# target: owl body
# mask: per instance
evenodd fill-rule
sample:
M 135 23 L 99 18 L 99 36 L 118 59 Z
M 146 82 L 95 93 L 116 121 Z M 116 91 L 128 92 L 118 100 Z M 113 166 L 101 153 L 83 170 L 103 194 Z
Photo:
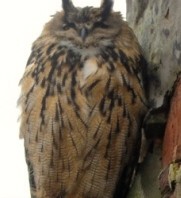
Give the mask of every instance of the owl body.
M 144 87 L 144 70 L 143 57 L 138 43 L 132 31 L 124 21 L 119 13 L 111 12 L 112 1 L 103 1 L 101 8 L 75 8 L 71 1 L 63 1 L 63 11 L 56 14 L 51 21 L 47 23 L 40 37 L 34 42 L 31 55 L 21 82 L 22 94 L 19 101 L 22 110 L 20 136 L 24 138 L 26 159 L 28 167 L 31 191 L 31 197 L 36 198 L 102 198 L 125 197 L 131 180 L 132 174 L 138 159 L 140 142 L 140 128 L 143 117 L 146 111 L 146 103 Z

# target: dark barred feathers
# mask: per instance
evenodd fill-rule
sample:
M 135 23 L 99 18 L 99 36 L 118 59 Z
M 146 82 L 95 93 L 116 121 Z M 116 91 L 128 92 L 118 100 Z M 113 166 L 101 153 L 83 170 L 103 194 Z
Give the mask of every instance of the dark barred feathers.
M 129 190 L 130 182 L 138 160 L 141 137 L 141 124 L 147 109 L 147 104 L 145 93 L 146 64 L 139 45 L 133 32 L 123 20 L 120 13 L 112 11 L 113 0 L 104 0 L 99 8 L 90 7 L 76 8 L 70 0 L 62 0 L 63 11 L 56 13 L 51 20 L 45 26 L 41 35 L 33 44 L 32 51 L 23 76 L 20 82 L 21 90 L 21 95 L 19 102 L 21 109 L 21 122 L 20 135 L 24 140 L 26 160 L 28 166 L 31 194 L 31 198 L 124 198 Z

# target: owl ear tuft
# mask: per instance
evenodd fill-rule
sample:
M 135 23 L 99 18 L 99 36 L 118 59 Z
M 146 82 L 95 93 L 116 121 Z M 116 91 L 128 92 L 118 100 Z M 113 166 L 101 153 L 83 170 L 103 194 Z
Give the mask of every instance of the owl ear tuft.
M 101 17 L 103 21 L 106 20 L 110 13 L 112 9 L 114 1 L 113 3 L 113 0 L 103 0 L 101 6 Z
M 62 0 L 62 7 L 65 13 L 68 13 L 74 10 L 75 8 L 71 0 Z

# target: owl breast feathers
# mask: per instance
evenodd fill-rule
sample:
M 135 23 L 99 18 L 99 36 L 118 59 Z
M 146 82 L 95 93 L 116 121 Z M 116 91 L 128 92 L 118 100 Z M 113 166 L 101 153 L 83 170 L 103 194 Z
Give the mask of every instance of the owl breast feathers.
M 99 8 L 88 7 L 82 8 L 75 7 L 70 0 L 63 0 L 63 11 L 56 13 L 51 20 L 46 24 L 40 37 L 34 42 L 25 72 L 20 82 L 21 88 L 21 95 L 19 102 L 21 109 L 21 122 L 20 135 L 24 138 L 26 161 L 28 166 L 31 191 L 31 198 L 112 198 L 125 197 L 138 159 L 140 143 L 142 119 L 147 109 L 145 94 L 145 83 L 146 65 L 140 47 L 134 34 L 125 21 L 123 21 L 120 13 L 112 11 L 113 0 L 104 0 Z

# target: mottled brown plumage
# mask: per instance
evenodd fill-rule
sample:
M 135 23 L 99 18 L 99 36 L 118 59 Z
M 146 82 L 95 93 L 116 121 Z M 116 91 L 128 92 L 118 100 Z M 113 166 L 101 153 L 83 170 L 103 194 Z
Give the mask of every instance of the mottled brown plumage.
M 55 14 L 50 22 L 46 24 L 40 37 L 34 42 L 24 75 L 20 83 L 22 91 L 19 101 L 22 111 L 20 132 L 25 144 L 26 161 L 28 166 L 32 198 L 100 198 L 125 197 L 139 154 L 141 123 L 146 110 L 146 101 L 144 92 L 144 76 L 145 66 L 140 47 L 132 31 L 122 18 L 120 13 L 112 11 L 112 0 L 104 0 L 100 8 L 87 7 L 79 8 L 74 7 L 71 1 L 63 0 L 63 11 Z

